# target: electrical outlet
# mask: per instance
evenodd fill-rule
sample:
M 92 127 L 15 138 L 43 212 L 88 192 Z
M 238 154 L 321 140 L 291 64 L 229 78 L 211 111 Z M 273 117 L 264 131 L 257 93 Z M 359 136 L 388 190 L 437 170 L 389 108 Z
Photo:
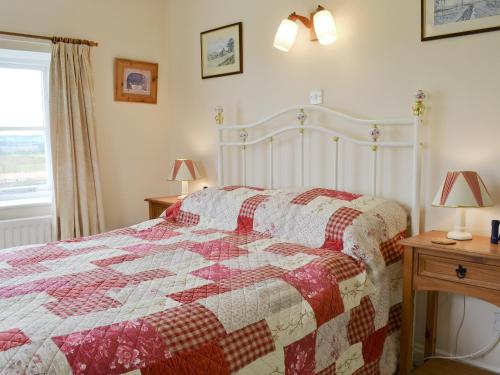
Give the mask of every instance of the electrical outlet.
M 323 104 L 323 90 L 321 89 L 315 89 L 310 92 L 310 104 L 315 105 L 319 105 Z
M 500 336 L 500 310 L 499 310 L 494 313 L 494 328 L 499 336 Z

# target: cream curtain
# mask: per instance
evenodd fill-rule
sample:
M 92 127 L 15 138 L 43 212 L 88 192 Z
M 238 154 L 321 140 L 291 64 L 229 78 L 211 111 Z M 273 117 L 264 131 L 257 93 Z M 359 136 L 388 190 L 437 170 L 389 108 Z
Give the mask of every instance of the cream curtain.
M 95 234 L 104 231 L 104 223 L 96 144 L 92 71 L 90 57 L 91 46 L 59 42 L 52 45 L 52 57 L 50 73 L 50 111 L 51 143 L 55 201 L 56 233 L 58 239 L 66 239 Z

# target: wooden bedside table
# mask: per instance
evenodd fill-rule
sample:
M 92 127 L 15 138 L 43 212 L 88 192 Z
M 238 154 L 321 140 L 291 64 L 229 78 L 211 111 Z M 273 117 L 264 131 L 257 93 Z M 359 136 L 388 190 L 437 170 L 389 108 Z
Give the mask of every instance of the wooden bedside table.
M 179 201 L 179 198 L 176 196 L 165 196 L 167 197 L 148 198 L 144 199 L 149 203 L 149 218 L 154 219 L 158 218 L 167 208 Z
M 500 246 L 490 244 L 490 237 L 475 236 L 471 241 L 458 241 L 453 245 L 440 245 L 431 243 L 431 239 L 438 238 L 446 238 L 446 232 L 432 231 L 414 237 L 402 240 L 400 244 L 405 246 L 404 257 L 403 316 L 401 338 L 400 375 L 406 375 L 411 373 L 413 365 L 413 333 L 414 311 L 414 291 L 427 291 L 427 307 L 424 357 L 435 355 L 438 301 L 438 292 L 442 291 L 475 297 L 500 306 Z M 425 374 L 442 373 L 444 367 L 447 373 L 458 375 L 471 373 L 470 367 L 451 361 L 440 361 L 430 360 L 416 374 Z M 490 374 L 477 369 L 477 374 Z M 435 372 L 429 371 L 429 368 L 436 368 Z

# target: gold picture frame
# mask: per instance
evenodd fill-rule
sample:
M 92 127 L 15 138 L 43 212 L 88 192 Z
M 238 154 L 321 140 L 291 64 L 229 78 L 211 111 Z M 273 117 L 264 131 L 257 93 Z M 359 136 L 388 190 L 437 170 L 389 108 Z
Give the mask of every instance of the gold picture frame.
M 158 69 L 158 64 L 154 63 L 124 59 L 120 58 L 115 58 L 115 101 L 157 104 Z

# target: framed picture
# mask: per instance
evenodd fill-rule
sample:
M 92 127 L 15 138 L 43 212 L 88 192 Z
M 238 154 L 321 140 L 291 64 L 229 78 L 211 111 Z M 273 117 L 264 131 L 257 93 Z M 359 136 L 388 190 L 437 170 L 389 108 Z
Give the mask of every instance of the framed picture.
M 135 61 L 117 58 L 115 61 L 115 101 L 135 102 L 157 104 L 157 99 L 158 69 L 158 64 L 154 63 Z
M 500 30 L 500 0 L 421 0 L 421 40 L 425 41 L 450 37 Z
M 242 33 L 242 22 L 202 32 L 200 36 L 201 46 L 201 71 L 203 79 L 243 73 L 243 56 Z

